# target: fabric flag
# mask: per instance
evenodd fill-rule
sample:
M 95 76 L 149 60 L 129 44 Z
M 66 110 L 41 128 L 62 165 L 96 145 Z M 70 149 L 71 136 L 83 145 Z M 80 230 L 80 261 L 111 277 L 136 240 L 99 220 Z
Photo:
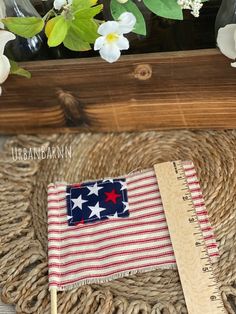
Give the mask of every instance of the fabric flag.
M 160 268 L 176 268 L 176 263 L 160 195 L 156 176 L 153 168 L 148 170 L 135 173 L 118 178 L 88 182 L 77 184 L 56 183 L 48 185 L 48 246 L 49 268 L 49 286 L 60 290 L 64 290 L 91 283 L 99 283 L 139 272 L 144 272 Z M 216 261 L 219 255 L 217 246 L 213 231 L 209 221 L 208 216 L 194 166 L 192 162 L 183 162 L 186 177 L 208 252 L 213 263 Z

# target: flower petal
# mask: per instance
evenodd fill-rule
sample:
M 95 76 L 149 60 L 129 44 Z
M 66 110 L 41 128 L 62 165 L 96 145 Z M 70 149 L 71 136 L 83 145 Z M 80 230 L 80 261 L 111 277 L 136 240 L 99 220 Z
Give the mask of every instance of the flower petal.
M 116 42 L 117 47 L 121 50 L 125 50 L 129 49 L 129 42 L 127 38 L 126 38 L 122 35 L 120 36 L 119 37 L 119 38 Z
M 217 39 L 217 43 L 219 48 L 224 55 L 231 59 L 235 59 L 236 57 L 235 37 L 236 25 L 236 24 L 229 24 L 224 27 L 219 29 Z
M 14 34 L 8 31 L 4 30 L 0 30 L 0 56 L 3 55 L 5 47 L 6 44 L 10 41 L 15 39 L 17 37 Z
M 236 62 L 232 62 L 234 63 L 231 63 L 231 66 L 236 68 Z
M 105 42 L 105 37 L 103 36 L 101 36 L 97 38 L 94 45 L 94 50 L 97 51 L 95 50 L 100 50 L 104 44 Z
M 105 36 L 111 33 L 115 33 L 120 34 L 119 27 L 119 23 L 115 21 L 109 21 L 107 22 L 106 22 L 100 25 L 98 29 L 98 33 L 101 35 Z
M 119 49 L 115 44 L 109 45 L 110 44 L 105 44 L 100 50 L 100 54 L 102 58 L 110 63 L 112 63 L 118 60 L 119 59 L 121 54 Z
M 124 34 L 131 32 L 134 28 L 136 23 L 136 18 L 132 13 L 128 12 L 125 12 L 121 14 L 118 20 L 119 20 L 119 24 L 121 33 Z
M 60 10 L 61 10 L 63 6 L 67 4 L 67 1 L 65 0 L 54 0 L 54 8 L 59 11 Z
M 10 63 L 8 59 L 5 55 L 1 55 L 3 56 L 0 56 L 0 84 L 2 84 L 7 78 L 10 72 Z

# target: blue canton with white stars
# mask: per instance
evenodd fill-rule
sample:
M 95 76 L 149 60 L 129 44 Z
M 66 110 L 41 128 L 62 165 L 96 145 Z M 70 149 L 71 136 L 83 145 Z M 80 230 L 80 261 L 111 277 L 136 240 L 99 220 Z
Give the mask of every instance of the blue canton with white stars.
M 67 194 L 66 198 L 67 204 L 68 226 L 73 226 L 81 224 L 91 223 L 112 218 L 124 218 L 129 217 L 127 186 L 125 178 L 119 179 L 111 179 L 82 183 L 78 185 L 71 185 L 67 186 Z

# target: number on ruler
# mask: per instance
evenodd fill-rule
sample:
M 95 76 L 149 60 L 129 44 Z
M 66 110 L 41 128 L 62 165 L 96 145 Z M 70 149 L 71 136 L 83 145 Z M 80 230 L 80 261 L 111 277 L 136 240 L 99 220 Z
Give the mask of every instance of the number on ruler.
M 195 217 L 191 217 L 190 219 L 189 217 L 189 223 L 192 223 L 196 222 L 196 218 Z

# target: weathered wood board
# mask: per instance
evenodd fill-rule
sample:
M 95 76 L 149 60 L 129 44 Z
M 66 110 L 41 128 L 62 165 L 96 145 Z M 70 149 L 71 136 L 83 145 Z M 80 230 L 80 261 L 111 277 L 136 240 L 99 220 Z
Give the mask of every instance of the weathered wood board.
M 0 133 L 29 132 L 82 131 L 124 131 L 192 128 L 236 128 L 236 70 L 230 66 L 230 62 L 215 49 L 123 56 L 119 62 L 111 65 L 97 58 L 30 62 L 21 64 L 32 72 L 32 80 L 11 76 L 3 86 L 3 95 L 0 99 Z

